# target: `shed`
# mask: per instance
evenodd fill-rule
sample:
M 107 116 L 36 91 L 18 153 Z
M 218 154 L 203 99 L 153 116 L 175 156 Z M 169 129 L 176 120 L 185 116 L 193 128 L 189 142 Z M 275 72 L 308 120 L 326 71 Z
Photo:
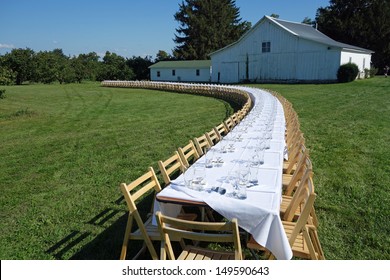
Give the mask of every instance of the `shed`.
M 277 19 L 266 15 L 236 42 L 210 54 L 212 63 L 212 82 L 231 83 L 236 83 L 245 81 L 262 82 L 284 81 L 289 82 L 328 82 L 337 80 L 337 71 L 340 65 L 350 62 L 357 64 L 363 77 L 365 69 L 370 68 L 371 58 L 373 51 L 335 41 L 317 30 L 310 25 Z
M 193 60 L 191 61 L 161 61 L 155 64 L 150 66 L 150 76 L 152 81 L 159 81 L 200 82 L 210 82 L 211 78 L 211 60 Z

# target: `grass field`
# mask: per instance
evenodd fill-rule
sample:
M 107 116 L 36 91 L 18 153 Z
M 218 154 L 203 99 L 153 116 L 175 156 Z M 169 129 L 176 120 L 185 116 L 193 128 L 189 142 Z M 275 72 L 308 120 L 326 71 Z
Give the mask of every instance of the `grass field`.
M 0 208 L 0 259 L 67 259 L 71 258 L 94 259 L 118 259 L 125 226 L 127 209 L 119 188 L 121 182 L 130 182 L 147 171 L 148 165 L 157 168 L 157 161 L 168 158 L 177 148 L 188 143 L 189 139 L 199 136 L 221 122 L 232 109 L 229 105 L 219 100 L 189 95 L 134 89 L 103 88 L 96 84 L 76 85 L 39 85 L 6 87 L 6 98 L 0 100 Z
M 224 102 L 209 98 L 145 90 L 102 88 L 97 84 L 76 85 L 42 85 L 6 87 L 6 99 L 0 99 L 0 259 L 118 259 L 125 225 L 126 207 L 118 187 L 120 182 L 134 179 L 145 172 L 149 165 L 156 167 L 157 160 L 167 158 L 175 149 L 219 123 L 231 112 L 231 107 Z M 320 222 L 319 234 L 327 259 L 390 259 L 390 141 L 390 79 L 378 78 L 346 84 L 312 85 L 256 85 L 277 91 L 291 101 L 298 113 L 314 167 L 314 180 L 317 194 L 316 209 Z

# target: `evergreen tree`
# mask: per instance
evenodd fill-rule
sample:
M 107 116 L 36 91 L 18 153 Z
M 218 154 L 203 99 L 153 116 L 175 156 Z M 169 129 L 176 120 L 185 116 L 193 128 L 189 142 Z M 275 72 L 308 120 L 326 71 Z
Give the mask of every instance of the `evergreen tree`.
M 369 49 L 375 51 L 372 57 L 373 65 L 381 70 L 386 64 L 390 64 L 390 46 L 389 42 L 390 34 L 390 1 L 384 0 L 331 0 L 329 6 L 320 8 L 317 11 L 316 20 L 320 31 L 332 38 L 338 41 Z
M 193 60 L 202 59 L 207 59 L 209 54 L 234 42 L 240 38 L 251 26 L 250 22 L 243 21 L 240 17 L 239 10 L 235 5 L 235 0 L 184 0 L 179 6 L 179 10 L 174 16 L 175 20 L 180 23 L 180 27 L 176 29 L 174 42 L 178 45 L 174 50 L 174 54 L 177 59 Z

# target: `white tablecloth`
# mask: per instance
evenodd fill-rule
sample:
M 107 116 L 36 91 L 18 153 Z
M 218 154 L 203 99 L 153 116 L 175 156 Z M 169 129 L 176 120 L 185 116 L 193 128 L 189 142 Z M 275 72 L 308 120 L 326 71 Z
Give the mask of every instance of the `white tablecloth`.
M 279 212 L 282 194 L 282 179 L 283 161 L 285 149 L 285 141 L 284 137 L 285 123 L 283 108 L 276 98 L 267 92 L 257 89 L 245 87 L 239 87 L 250 93 L 254 100 L 254 107 L 246 118 L 208 152 L 208 155 L 202 157 L 187 170 L 189 175 L 197 165 L 204 165 L 206 157 L 213 153 L 215 158 L 220 158 L 224 162 L 219 166 L 215 166 L 206 169 L 204 191 L 198 191 L 190 189 L 185 186 L 183 174 L 160 192 L 157 196 L 204 202 L 227 219 L 237 218 L 239 226 L 251 234 L 258 243 L 271 251 L 277 259 L 292 259 L 292 252 L 280 218 Z M 271 112 L 276 115 L 272 131 L 272 137 L 269 149 L 264 150 L 264 164 L 259 167 L 258 184 L 247 189 L 247 199 L 237 199 L 232 194 L 233 190 L 227 179 L 227 175 L 233 170 L 237 170 L 241 164 L 252 162 L 257 137 L 265 131 L 264 123 Z M 167 203 L 155 203 L 155 210 L 159 210 L 168 215 L 176 215 L 180 209 L 178 205 Z M 210 189 L 217 187 L 226 189 L 226 193 L 222 195 Z M 225 149 L 233 144 L 234 149 L 226 153 Z M 272 111 L 273 105 L 276 109 Z

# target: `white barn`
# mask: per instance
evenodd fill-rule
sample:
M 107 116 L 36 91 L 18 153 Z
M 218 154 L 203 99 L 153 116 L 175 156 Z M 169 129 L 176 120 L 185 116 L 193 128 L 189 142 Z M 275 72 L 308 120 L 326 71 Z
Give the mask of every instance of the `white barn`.
M 211 82 L 211 60 L 194 60 L 192 61 L 162 61 L 150 66 L 150 76 L 152 81 L 159 81 L 192 82 Z
M 358 47 L 338 42 L 328 37 L 314 28 L 310 25 L 282 20 L 265 16 L 235 43 L 210 54 L 212 63 L 212 82 L 229 83 L 236 83 L 244 81 L 261 82 L 283 81 L 290 82 L 316 82 L 335 81 L 337 77 L 337 71 L 340 65 L 350 62 L 357 64 L 360 72 L 364 74 L 364 69 L 370 68 L 372 51 Z

